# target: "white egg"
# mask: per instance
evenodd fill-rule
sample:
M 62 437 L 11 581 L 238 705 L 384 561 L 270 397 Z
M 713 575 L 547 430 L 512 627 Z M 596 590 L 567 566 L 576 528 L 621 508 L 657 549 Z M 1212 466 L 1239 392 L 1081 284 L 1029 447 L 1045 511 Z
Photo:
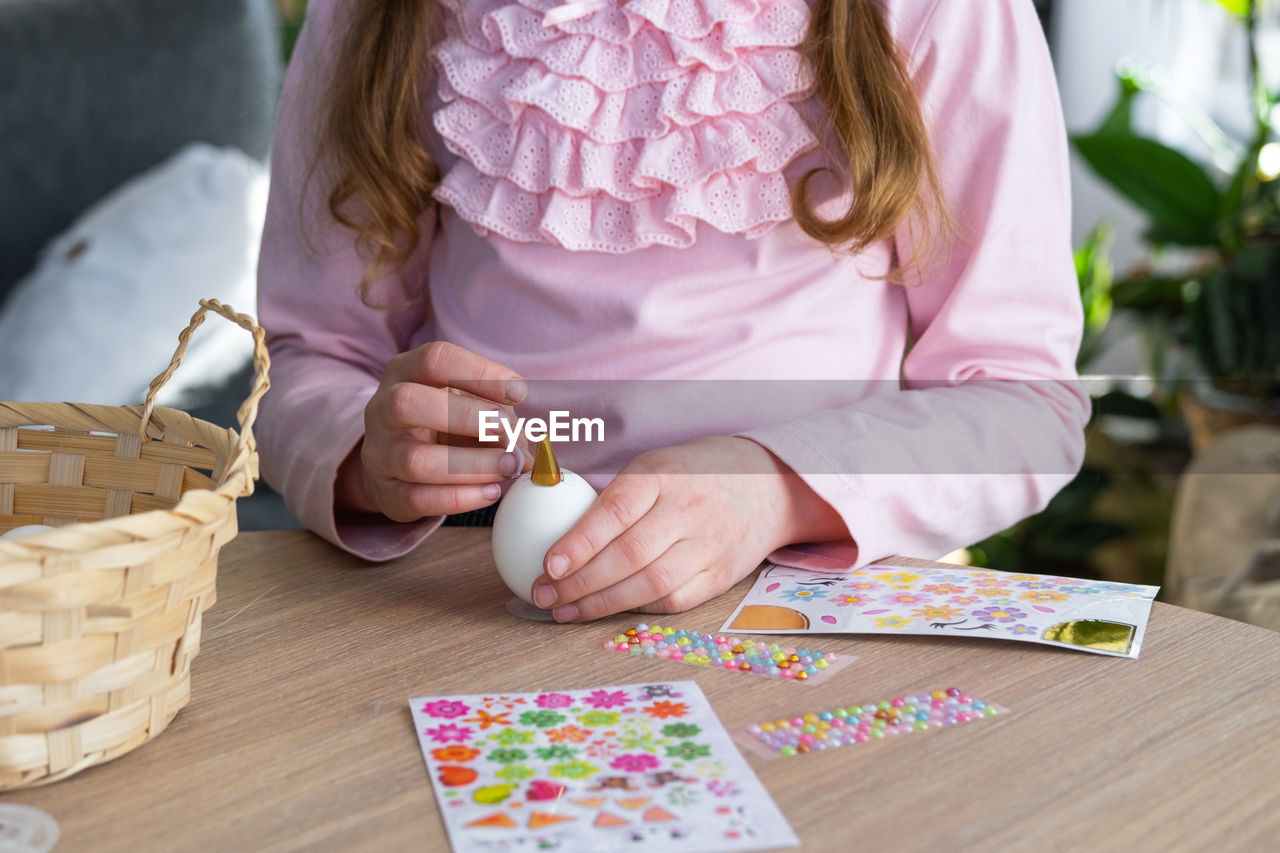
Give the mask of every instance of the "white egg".
M 534 605 L 531 592 L 532 583 L 543 573 L 543 563 L 547 549 L 567 532 L 592 504 L 597 496 L 595 490 L 583 479 L 571 471 L 561 468 L 562 481 L 555 485 L 543 486 L 532 482 L 530 473 L 523 474 L 509 489 L 503 498 L 495 515 L 492 533 L 492 550 L 495 563 L 504 582 L 523 601 Z
M 0 535 L 0 540 L 10 539 L 14 540 L 36 535 L 54 530 L 54 527 L 41 524 L 34 524 L 14 528 Z

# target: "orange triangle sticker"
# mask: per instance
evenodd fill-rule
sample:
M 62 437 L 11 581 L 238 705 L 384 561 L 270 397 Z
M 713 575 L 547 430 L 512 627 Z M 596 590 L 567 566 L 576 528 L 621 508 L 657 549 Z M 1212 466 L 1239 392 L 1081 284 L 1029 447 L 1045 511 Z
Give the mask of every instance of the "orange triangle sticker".
M 507 815 L 501 812 L 497 812 L 488 816 L 474 820 L 465 825 L 468 827 L 516 828 L 517 824 Z
M 600 812 L 597 816 L 594 822 L 594 827 L 618 827 L 628 825 L 628 821 L 623 818 L 617 816 L 606 812 Z
M 677 816 L 658 806 L 654 806 L 645 811 L 642 819 L 647 822 L 653 822 L 673 820 L 677 820 Z
M 556 814 L 543 812 L 535 812 L 530 815 L 528 824 L 528 828 L 533 829 L 539 829 L 556 824 L 576 820 L 573 816 Z
M 578 805 L 593 809 L 603 805 L 606 799 L 605 797 L 596 797 L 592 798 L 570 799 L 571 802 Z
M 631 810 L 639 809 L 650 802 L 651 797 L 643 797 L 639 798 L 618 799 L 616 802 L 618 805 Z

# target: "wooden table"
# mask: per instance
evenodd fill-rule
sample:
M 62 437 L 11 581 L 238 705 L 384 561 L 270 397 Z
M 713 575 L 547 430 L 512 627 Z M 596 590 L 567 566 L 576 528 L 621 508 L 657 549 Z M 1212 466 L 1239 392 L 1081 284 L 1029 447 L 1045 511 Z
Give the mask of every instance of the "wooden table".
M 954 684 L 1012 708 L 1010 717 L 790 760 L 747 757 L 809 850 L 892 849 L 1266 849 L 1280 831 L 1280 633 L 1157 603 L 1138 662 L 1021 643 L 926 637 L 823 637 L 823 645 L 859 659 L 828 682 L 804 687 L 665 662 L 635 660 L 596 649 L 603 637 L 637 621 L 633 615 L 572 627 L 519 622 L 503 611 L 507 596 L 491 564 L 485 530 L 443 529 L 416 554 L 392 564 L 366 566 L 303 532 L 244 533 L 222 552 L 218 604 L 205 615 L 203 650 L 193 665 L 192 701 L 159 739 L 116 761 L 51 786 L 8 794 L 2 800 L 35 805 L 59 821 L 65 850 L 447 850 L 446 838 L 408 710 L 407 697 L 454 692 L 521 691 L 694 678 L 729 728 L 775 713 L 850 703 Z M 748 587 L 739 588 L 669 623 L 693 629 L 716 630 Z

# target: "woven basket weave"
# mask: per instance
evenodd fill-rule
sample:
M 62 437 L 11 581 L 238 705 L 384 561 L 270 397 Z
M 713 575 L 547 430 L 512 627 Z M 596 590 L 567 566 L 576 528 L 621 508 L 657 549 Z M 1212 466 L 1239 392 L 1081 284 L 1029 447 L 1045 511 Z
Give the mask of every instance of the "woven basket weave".
M 263 330 L 251 319 L 213 300 L 202 300 L 168 368 L 152 382 L 144 407 L 65 404 L 0 403 L 0 533 L 22 525 L 41 523 L 61 528 L 24 539 L 0 541 L 0 790 L 52 782 L 121 755 L 159 735 L 189 699 L 189 665 L 199 649 L 202 612 L 214 603 L 217 554 L 236 533 L 235 499 L 251 494 L 258 467 L 252 428 L 260 399 L 268 389 L 268 359 Z M 172 409 L 154 407 L 155 396 L 180 364 L 190 337 L 211 310 L 253 333 L 255 375 L 252 391 L 238 413 L 240 434 Z

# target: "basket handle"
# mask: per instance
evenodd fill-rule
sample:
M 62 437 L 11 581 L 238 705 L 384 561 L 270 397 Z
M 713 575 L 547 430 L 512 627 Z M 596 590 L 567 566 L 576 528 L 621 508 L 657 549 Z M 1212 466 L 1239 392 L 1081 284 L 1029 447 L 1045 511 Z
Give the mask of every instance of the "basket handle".
M 146 430 L 155 406 L 156 396 L 168 381 L 183 360 L 191 335 L 203 323 L 207 312 L 212 311 L 250 332 L 254 342 L 254 377 L 251 392 L 238 409 L 237 420 L 240 427 L 238 449 L 254 453 L 256 445 L 252 429 L 256 418 L 260 400 L 270 387 L 269 374 L 270 359 L 265 341 L 265 331 L 251 316 L 238 313 L 232 308 L 214 299 L 201 299 L 200 307 L 192 317 L 188 326 L 180 333 L 178 346 L 168 367 L 150 383 L 139 428 L 139 435 L 145 440 Z

